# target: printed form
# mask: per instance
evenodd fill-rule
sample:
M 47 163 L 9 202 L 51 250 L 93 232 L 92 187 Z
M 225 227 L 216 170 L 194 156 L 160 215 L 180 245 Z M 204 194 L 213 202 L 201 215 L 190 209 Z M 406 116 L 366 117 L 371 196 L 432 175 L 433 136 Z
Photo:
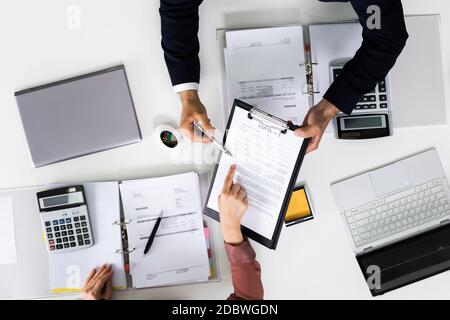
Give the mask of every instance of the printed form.
M 204 232 L 198 175 L 194 172 L 174 176 L 123 182 L 120 187 L 125 218 L 132 221 L 127 225 L 129 248 L 135 249 L 130 255 L 130 272 L 132 276 L 133 286 L 137 288 L 161 286 L 165 285 L 207 281 L 210 274 L 210 268 Z M 154 241 L 147 255 L 143 254 L 148 239 L 161 212 L 163 217 Z
M 293 172 L 304 140 L 295 136 L 291 130 L 284 133 L 259 121 L 255 118 L 249 120 L 248 111 L 236 106 L 226 141 L 226 146 L 234 157 L 222 154 L 208 202 L 208 207 L 218 212 L 218 198 L 222 190 L 225 177 L 231 165 L 236 163 L 237 169 L 235 176 L 235 182 L 240 184 L 246 190 L 249 200 L 249 207 L 242 221 L 242 225 L 254 231 L 268 239 L 272 239 Z
M 307 95 L 306 76 L 304 64 L 305 60 L 303 36 L 303 28 L 299 26 L 287 27 L 230 31 L 226 33 L 226 40 L 225 59 L 227 79 L 228 101 L 230 106 L 236 98 L 283 119 L 291 121 L 295 124 L 300 124 L 309 109 L 309 100 Z

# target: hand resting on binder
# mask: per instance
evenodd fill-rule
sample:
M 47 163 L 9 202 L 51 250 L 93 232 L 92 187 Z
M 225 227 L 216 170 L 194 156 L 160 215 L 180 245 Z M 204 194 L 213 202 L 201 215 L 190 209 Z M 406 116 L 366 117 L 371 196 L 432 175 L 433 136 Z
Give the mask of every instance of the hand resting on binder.
M 304 121 L 301 127 L 295 130 L 295 135 L 304 138 L 311 138 L 310 142 L 307 149 L 306 153 L 312 152 L 318 148 L 322 137 L 327 127 L 330 122 L 339 111 L 339 109 L 331 103 L 325 99 L 323 99 L 316 105 L 310 109 L 305 117 Z
M 85 282 L 83 287 L 81 296 L 83 300 L 107 300 L 111 299 L 112 295 L 112 278 L 113 272 L 111 266 L 106 264 L 101 267 L 97 269 L 93 269 L 89 274 Z

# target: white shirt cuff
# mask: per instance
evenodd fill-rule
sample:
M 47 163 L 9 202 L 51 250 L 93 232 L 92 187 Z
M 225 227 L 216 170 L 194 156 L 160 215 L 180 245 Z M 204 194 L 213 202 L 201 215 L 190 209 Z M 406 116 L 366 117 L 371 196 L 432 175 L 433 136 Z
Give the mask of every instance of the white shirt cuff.
M 183 91 L 192 90 L 194 90 L 198 91 L 199 89 L 199 83 L 193 82 L 189 83 L 185 83 L 173 86 L 173 92 L 177 94 Z

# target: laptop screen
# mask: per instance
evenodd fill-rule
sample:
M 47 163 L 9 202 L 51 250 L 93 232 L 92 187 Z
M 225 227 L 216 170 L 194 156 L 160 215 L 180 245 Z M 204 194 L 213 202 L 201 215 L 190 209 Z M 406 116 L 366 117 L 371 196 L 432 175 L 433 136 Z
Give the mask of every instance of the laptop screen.
M 372 295 L 379 295 L 391 290 L 398 288 L 444 271 L 450 269 L 450 223 L 435 229 L 364 254 L 357 256 L 357 259 L 368 285 Z

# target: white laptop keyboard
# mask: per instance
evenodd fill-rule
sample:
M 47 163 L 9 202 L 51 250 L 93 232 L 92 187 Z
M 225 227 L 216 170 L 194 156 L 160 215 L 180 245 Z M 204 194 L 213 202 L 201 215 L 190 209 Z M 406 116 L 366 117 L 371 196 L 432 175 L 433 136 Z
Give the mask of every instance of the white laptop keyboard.
M 395 194 L 344 212 L 345 217 L 347 221 L 355 243 L 357 247 L 385 238 L 438 219 L 450 214 L 450 206 L 449 201 L 442 185 L 441 180 L 434 180 L 429 182 Z

